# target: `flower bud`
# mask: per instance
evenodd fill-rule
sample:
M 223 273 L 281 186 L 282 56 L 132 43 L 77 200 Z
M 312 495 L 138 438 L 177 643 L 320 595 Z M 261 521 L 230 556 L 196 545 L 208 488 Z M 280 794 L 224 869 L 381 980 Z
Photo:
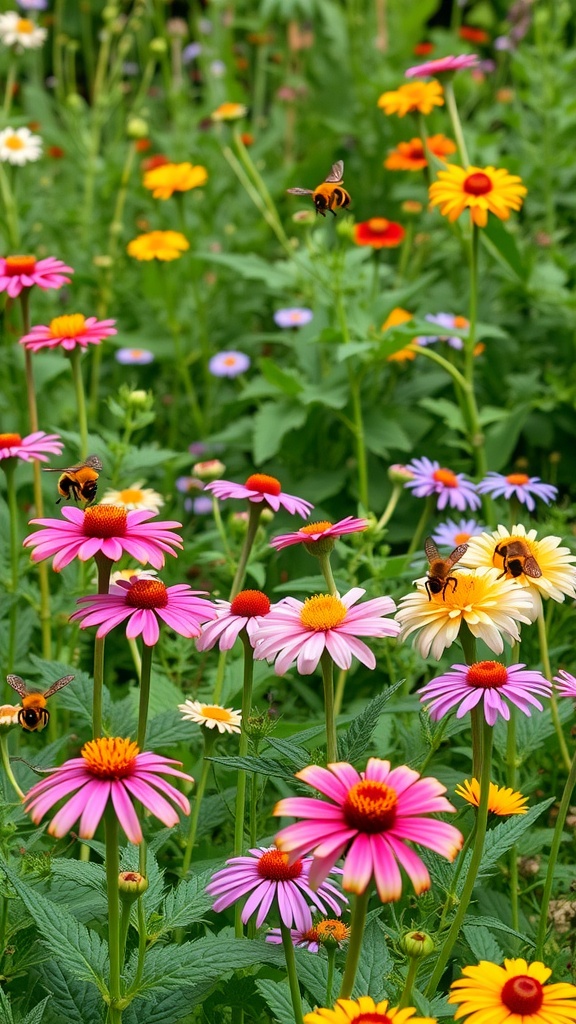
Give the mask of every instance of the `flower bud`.
M 400 464 L 392 464 L 388 469 L 388 478 L 393 483 L 406 483 L 414 478 L 413 472 L 407 466 Z
M 150 53 L 156 56 L 162 56 L 166 54 L 167 50 L 167 43 L 165 39 L 160 37 L 156 37 L 150 41 L 149 45 L 149 49 Z
M 298 224 L 313 225 L 316 221 L 316 215 L 314 211 L 310 210 L 300 210 L 292 214 L 292 221 Z
M 130 905 L 148 890 L 148 879 L 136 871 L 124 871 L 119 874 L 118 879 L 119 895 L 122 902 Z
M 147 138 L 149 133 L 149 127 L 147 121 L 140 117 L 132 117 L 128 120 L 126 129 L 128 138 L 135 140 Z
M 225 465 L 219 459 L 212 459 L 195 463 L 192 468 L 192 474 L 203 481 L 212 481 L 222 477 L 226 469 Z
M 350 938 L 350 928 L 338 919 L 327 919 L 315 923 L 314 929 L 317 941 L 328 950 L 334 950 L 341 947 L 342 944 Z
M 429 956 L 434 952 L 435 946 L 434 940 L 425 932 L 419 930 L 415 930 L 404 934 L 401 938 L 399 944 L 401 951 L 408 957 L 416 959 Z
M 417 216 L 422 213 L 423 208 L 423 204 L 421 202 L 414 200 L 405 200 L 401 205 L 401 209 L 403 213 L 409 216 Z
M 277 727 L 277 720 L 270 716 L 269 709 L 259 713 L 256 709 L 252 709 L 250 715 L 245 724 L 245 729 L 248 736 L 257 744 L 262 739 L 271 733 Z

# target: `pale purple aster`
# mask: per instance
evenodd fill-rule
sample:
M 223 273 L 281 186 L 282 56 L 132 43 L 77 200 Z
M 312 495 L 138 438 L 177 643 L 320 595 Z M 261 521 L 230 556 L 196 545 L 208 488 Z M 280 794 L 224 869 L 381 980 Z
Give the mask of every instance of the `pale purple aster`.
M 270 611 L 271 606 L 270 601 L 264 593 L 258 590 L 242 590 L 232 601 L 220 600 L 215 601 L 216 613 L 213 620 L 203 626 L 201 635 L 197 643 L 198 650 L 203 651 L 212 649 L 218 643 L 220 651 L 230 650 L 244 628 L 251 641 L 257 630 Z
M 188 493 L 192 490 L 204 490 L 204 483 L 199 478 L 191 476 L 181 476 L 176 479 L 175 484 L 177 490 L 182 493 Z
M 447 330 L 458 329 L 465 329 L 469 327 L 469 321 L 463 317 L 448 313 L 440 313 L 436 314 L 426 314 L 424 319 Z M 415 340 L 416 343 L 425 346 L 441 341 L 445 342 L 451 347 L 457 350 L 461 350 L 464 346 L 463 338 L 457 336 L 437 335 L 430 336 L 418 336 Z
M 17 0 L 18 6 L 24 10 L 30 11 L 31 10 L 46 10 L 48 6 L 47 0 Z
M 284 328 L 295 328 L 303 326 L 309 323 L 313 318 L 313 313 L 311 309 L 304 307 L 291 307 L 278 310 L 273 314 L 273 318 L 277 326 Z
M 213 508 L 212 499 L 202 495 L 195 498 L 186 498 L 184 502 L 184 507 L 187 512 L 191 512 L 195 515 L 207 515 L 213 512 Z
M 531 477 L 523 473 L 514 473 L 506 475 L 491 471 L 477 486 L 478 493 L 489 494 L 494 498 L 503 497 L 507 500 L 514 498 L 525 505 L 529 511 L 533 511 L 536 506 L 534 498 L 542 500 L 547 504 L 555 500 L 558 490 L 554 485 L 543 483 L 539 477 Z
M 485 528 L 474 520 L 461 519 L 459 522 L 452 520 L 448 520 L 444 523 L 437 526 L 432 534 L 432 538 L 437 545 L 454 548 L 462 544 L 467 543 L 470 537 L 482 534 Z
M 406 482 L 405 487 L 412 490 L 415 497 L 427 497 L 438 494 L 437 509 L 442 510 L 448 505 L 463 512 L 468 508 L 475 509 L 480 508 L 481 500 L 476 491 L 476 485 L 463 474 L 457 474 L 446 468 L 441 467 L 437 461 L 423 457 L 414 459 L 406 466 L 414 475 L 413 479 Z
M 328 907 L 339 915 L 348 899 L 329 881 L 323 881 L 314 892 L 309 884 L 309 874 L 312 863 L 312 857 L 297 859 L 290 863 L 288 856 L 274 847 L 249 849 L 249 855 L 234 857 L 228 860 L 225 867 L 215 873 L 206 888 L 207 893 L 217 897 L 213 906 L 214 911 L 220 912 L 244 897 L 249 896 L 240 915 L 244 924 L 257 912 L 256 927 L 262 926 L 275 901 L 282 923 L 287 927 L 305 931 L 312 926 L 311 904 L 326 915 Z
M 60 260 L 54 257 L 50 257 L 40 260 L 27 256 L 13 256 L 0 259 L 0 292 L 5 291 L 10 298 L 17 298 L 24 289 L 36 286 L 43 290 L 58 289 L 64 285 L 70 283 L 70 278 L 65 275 L 74 273 L 73 269 Z
M 479 59 L 475 54 L 464 54 L 456 56 L 448 56 L 436 59 L 411 67 L 405 71 L 405 77 L 409 78 L 437 76 L 443 74 L 476 67 Z
M 544 707 L 534 694 L 550 697 L 552 693 L 551 683 L 537 670 L 526 670 L 525 664 L 515 664 L 508 667 L 497 661 L 482 661 L 469 666 L 461 664 L 453 665 L 449 671 L 432 680 L 418 691 L 421 700 L 427 707 L 432 719 L 437 720 L 457 707 L 456 718 L 461 718 L 481 703 L 487 723 L 493 727 L 499 715 L 507 721 L 511 718 L 508 701 L 530 718 L 532 707 L 542 711 Z
M 334 524 L 323 522 L 309 524 L 295 532 L 275 537 L 270 540 L 270 545 L 277 550 L 299 543 L 314 546 L 316 542 L 321 542 L 326 539 L 339 537 L 345 535 L 366 530 L 369 525 L 367 520 L 349 516 Z
M 218 353 L 209 360 L 208 367 L 209 371 L 213 376 L 233 378 L 240 375 L 249 369 L 251 362 L 250 358 L 244 353 L 238 351 L 231 350 Z
M 281 506 L 291 514 L 299 514 L 303 519 L 307 517 L 314 506 L 310 502 L 282 491 L 280 482 L 274 477 L 265 474 L 257 473 L 251 475 L 244 485 L 224 480 L 214 481 L 206 485 L 205 490 L 212 492 L 218 499 L 246 499 L 253 503 L 265 503 L 276 513 Z
M 125 365 L 145 365 L 153 362 L 155 358 L 154 353 L 149 350 L 140 348 L 119 347 L 115 353 L 115 358 L 118 363 Z
M 182 51 L 182 61 L 184 65 L 187 65 L 200 56 L 202 52 L 202 45 L 197 42 L 192 42 L 184 47 Z
M 576 700 L 576 678 L 565 670 L 559 670 L 559 675 L 554 677 L 554 681 L 556 685 L 555 689 L 558 695 Z
M 17 458 L 28 463 L 32 459 L 44 462 L 48 461 L 47 454 L 61 455 L 64 445 L 57 434 L 47 434 L 42 431 L 38 431 L 23 437 L 16 433 L 0 433 L 0 460 Z

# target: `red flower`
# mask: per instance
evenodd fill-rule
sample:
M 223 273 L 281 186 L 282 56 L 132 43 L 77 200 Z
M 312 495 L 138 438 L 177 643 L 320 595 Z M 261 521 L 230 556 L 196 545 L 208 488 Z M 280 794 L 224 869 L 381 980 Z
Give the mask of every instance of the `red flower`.
M 490 36 L 485 30 L 471 26 L 464 25 L 460 27 L 458 34 L 461 39 L 479 45 L 488 43 L 490 40 Z
M 354 242 L 358 245 L 369 246 L 375 249 L 398 247 L 402 242 L 406 232 L 400 224 L 380 217 L 376 217 L 355 225 L 354 230 Z

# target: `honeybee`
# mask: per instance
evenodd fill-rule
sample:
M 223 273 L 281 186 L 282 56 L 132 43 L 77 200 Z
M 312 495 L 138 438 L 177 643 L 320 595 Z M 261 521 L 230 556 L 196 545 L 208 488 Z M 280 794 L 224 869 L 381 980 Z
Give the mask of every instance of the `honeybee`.
M 63 499 L 69 501 L 72 496 L 77 504 L 79 500 L 89 504 L 94 501 L 96 494 L 98 477 L 103 468 L 103 464 L 98 456 L 90 454 L 85 461 L 76 466 L 63 469 L 52 467 L 43 467 L 45 472 L 60 472 L 57 487 L 60 495 L 55 504 L 59 504 Z
M 542 576 L 542 572 L 535 558 L 530 552 L 528 545 L 523 541 L 518 539 L 498 544 L 493 552 L 503 558 L 503 571 L 498 578 L 502 578 L 509 572 L 513 578 L 517 578 L 523 574 L 532 578 L 538 578 Z
M 74 675 L 68 675 L 60 678 L 46 691 L 29 691 L 23 679 L 17 675 L 9 674 L 6 682 L 22 697 L 22 707 L 18 714 L 18 722 L 25 731 L 39 731 L 47 725 L 50 717 L 46 706 L 47 699 L 74 679 Z
M 425 552 L 429 562 L 428 572 L 425 587 L 430 601 L 433 593 L 435 595 L 442 593 L 442 598 L 445 599 L 445 593 L 449 583 L 453 583 L 452 590 L 453 594 L 457 587 L 458 581 L 456 577 L 450 574 L 452 568 L 463 556 L 468 548 L 468 543 L 458 545 L 446 559 L 441 558 L 433 539 L 429 536 L 425 541 Z
M 316 213 L 325 217 L 327 209 L 336 217 L 335 208 L 345 208 L 351 203 L 351 198 L 348 192 L 342 187 L 343 181 L 344 163 L 340 160 L 333 164 L 330 173 L 323 182 L 313 190 L 298 188 L 290 188 L 286 192 L 297 195 L 311 195 L 316 209 Z

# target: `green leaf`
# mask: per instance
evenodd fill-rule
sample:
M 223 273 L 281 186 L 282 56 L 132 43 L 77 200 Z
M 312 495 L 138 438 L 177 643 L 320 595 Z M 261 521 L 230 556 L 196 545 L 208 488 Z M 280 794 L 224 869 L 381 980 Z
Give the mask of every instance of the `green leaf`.
M 290 371 L 282 370 L 275 361 L 268 358 L 262 358 L 258 361 L 258 365 L 266 380 L 280 391 L 289 396 L 294 397 L 300 393 L 303 386 L 296 371 Z
M 81 722 L 91 722 L 92 714 L 93 679 L 85 672 L 72 667 L 64 662 L 45 660 L 31 653 L 30 659 L 38 671 L 41 685 L 47 688 L 59 677 L 72 674 L 74 678 L 69 685 L 62 689 L 54 699 L 60 706 L 73 713 L 74 719 L 79 718 Z M 103 698 L 105 714 L 109 712 L 110 700 L 108 690 L 104 688 Z
M 370 451 L 385 458 L 389 455 L 390 449 L 397 449 L 401 451 L 410 451 L 412 447 L 412 442 L 403 428 L 396 419 L 376 408 L 368 409 L 364 421 L 364 425 L 366 445 Z
M 362 941 L 362 947 L 354 989 L 356 996 L 369 994 L 376 1002 L 387 997 L 387 992 L 384 982 L 385 977 L 390 973 L 392 966 L 392 960 L 386 942 L 385 935 L 377 919 L 372 919 L 365 929 Z
M 354 720 L 346 733 L 338 738 L 338 751 L 340 759 L 353 763 L 364 754 L 370 745 L 371 739 L 379 720 L 380 716 L 389 700 L 402 684 L 404 680 L 400 680 L 381 694 L 376 695 L 361 713 Z
M 95 987 L 91 984 L 79 981 L 71 976 L 66 969 L 65 960 L 61 963 L 59 959 L 55 959 L 41 965 L 40 974 L 44 990 L 50 993 L 50 1001 L 42 1024 L 63 1024 L 63 1022 L 85 1022 L 91 1024 L 101 1024 L 105 1008 L 101 997 Z
M 277 737 L 270 736 L 266 739 L 270 746 L 284 756 L 296 772 L 308 766 L 310 762 L 310 757 L 309 752 L 298 743 L 298 736 L 293 737 L 289 740 L 282 739 Z
M 521 281 L 525 281 L 527 277 L 527 269 L 524 265 L 513 235 L 508 231 L 497 217 L 489 217 L 487 225 L 480 234 L 483 243 L 499 261 L 510 269 Z
M 518 931 L 507 925 L 499 918 L 484 915 L 472 918 L 468 918 L 469 923 L 474 926 L 480 925 L 493 930 L 498 930 L 514 938 L 519 940 L 523 943 L 535 947 L 535 942 L 525 934 Z
M 65 906 L 79 920 L 85 923 L 94 918 L 104 920 L 107 915 L 107 901 L 104 868 L 99 864 L 80 862 L 76 860 L 53 858 L 49 885 L 50 899 L 60 906 Z
M 122 1016 L 122 1024 L 176 1024 L 184 1019 L 188 1022 L 191 1009 L 196 1006 L 207 993 L 210 988 L 197 989 L 187 986 L 183 980 L 180 990 L 169 992 L 159 996 L 153 1000 L 148 999 L 136 998 L 124 1012 Z M 61 1019 L 57 1024 L 62 1024 Z
M 307 416 L 307 410 L 284 399 L 277 402 L 269 402 L 262 404 L 254 417 L 253 446 L 254 462 L 260 465 L 277 453 L 284 437 L 289 431 L 300 428 L 305 423 Z
M 203 873 L 181 882 L 169 892 L 165 899 L 162 911 L 162 921 L 159 934 L 163 934 L 176 928 L 183 927 L 202 920 L 206 912 L 212 908 L 213 897 L 206 893 L 206 887 L 213 873 L 211 868 Z
M 256 987 L 268 1006 L 278 1024 L 294 1024 L 294 1013 L 288 982 L 277 982 L 270 979 L 257 979 Z M 302 1009 L 304 1014 L 311 1012 L 311 1007 L 303 1000 Z
M 14 1024 L 14 1020 L 10 1003 L 3 989 L 0 987 L 0 1009 L 2 1012 L 2 1024 Z
M 467 428 L 464 422 L 460 408 L 455 403 L 443 398 L 433 397 L 435 398 L 424 398 L 420 400 L 419 405 L 432 413 L 436 418 L 440 418 L 448 428 L 462 434 L 467 434 Z
M 23 1020 L 21 1024 L 41 1024 L 44 1018 L 44 1012 L 50 997 L 47 996 L 31 1010 L 29 1012 Z
M 487 833 L 481 862 L 479 870 L 479 876 L 491 871 L 501 857 L 516 844 L 524 833 L 531 828 L 535 820 L 548 808 L 554 803 L 554 796 L 530 808 L 526 815 L 516 815 L 501 823 Z M 461 878 L 465 879 L 467 871 L 463 870 Z
M 321 1006 L 326 1005 L 327 979 L 328 964 L 327 960 L 317 954 L 312 954 L 307 951 L 295 949 L 297 973 L 298 978 L 310 994 L 314 1002 Z M 333 983 L 333 991 L 338 994 L 341 984 L 341 973 L 335 968 Z
M 499 471 L 508 464 L 515 449 L 522 430 L 531 411 L 529 405 L 521 405 L 508 412 L 503 419 L 490 425 L 485 431 L 485 447 L 488 469 L 494 471 Z
M 219 254 L 206 252 L 195 254 L 195 258 L 219 264 L 227 267 L 240 277 L 246 280 L 259 281 L 265 284 L 271 291 L 278 291 L 291 290 L 295 278 L 296 270 L 289 261 L 278 261 L 274 263 L 252 253 L 230 254 L 223 253 Z
M 281 762 L 263 758 L 250 756 L 240 757 L 228 757 L 210 756 L 206 760 L 221 764 L 234 771 L 243 770 L 286 779 L 293 779 L 294 774 L 289 765 L 285 765 Z
M 473 922 L 463 927 L 464 936 L 474 956 L 478 961 L 482 960 L 486 960 L 500 965 L 505 957 L 498 943 L 488 928 L 483 925 L 478 925 Z

